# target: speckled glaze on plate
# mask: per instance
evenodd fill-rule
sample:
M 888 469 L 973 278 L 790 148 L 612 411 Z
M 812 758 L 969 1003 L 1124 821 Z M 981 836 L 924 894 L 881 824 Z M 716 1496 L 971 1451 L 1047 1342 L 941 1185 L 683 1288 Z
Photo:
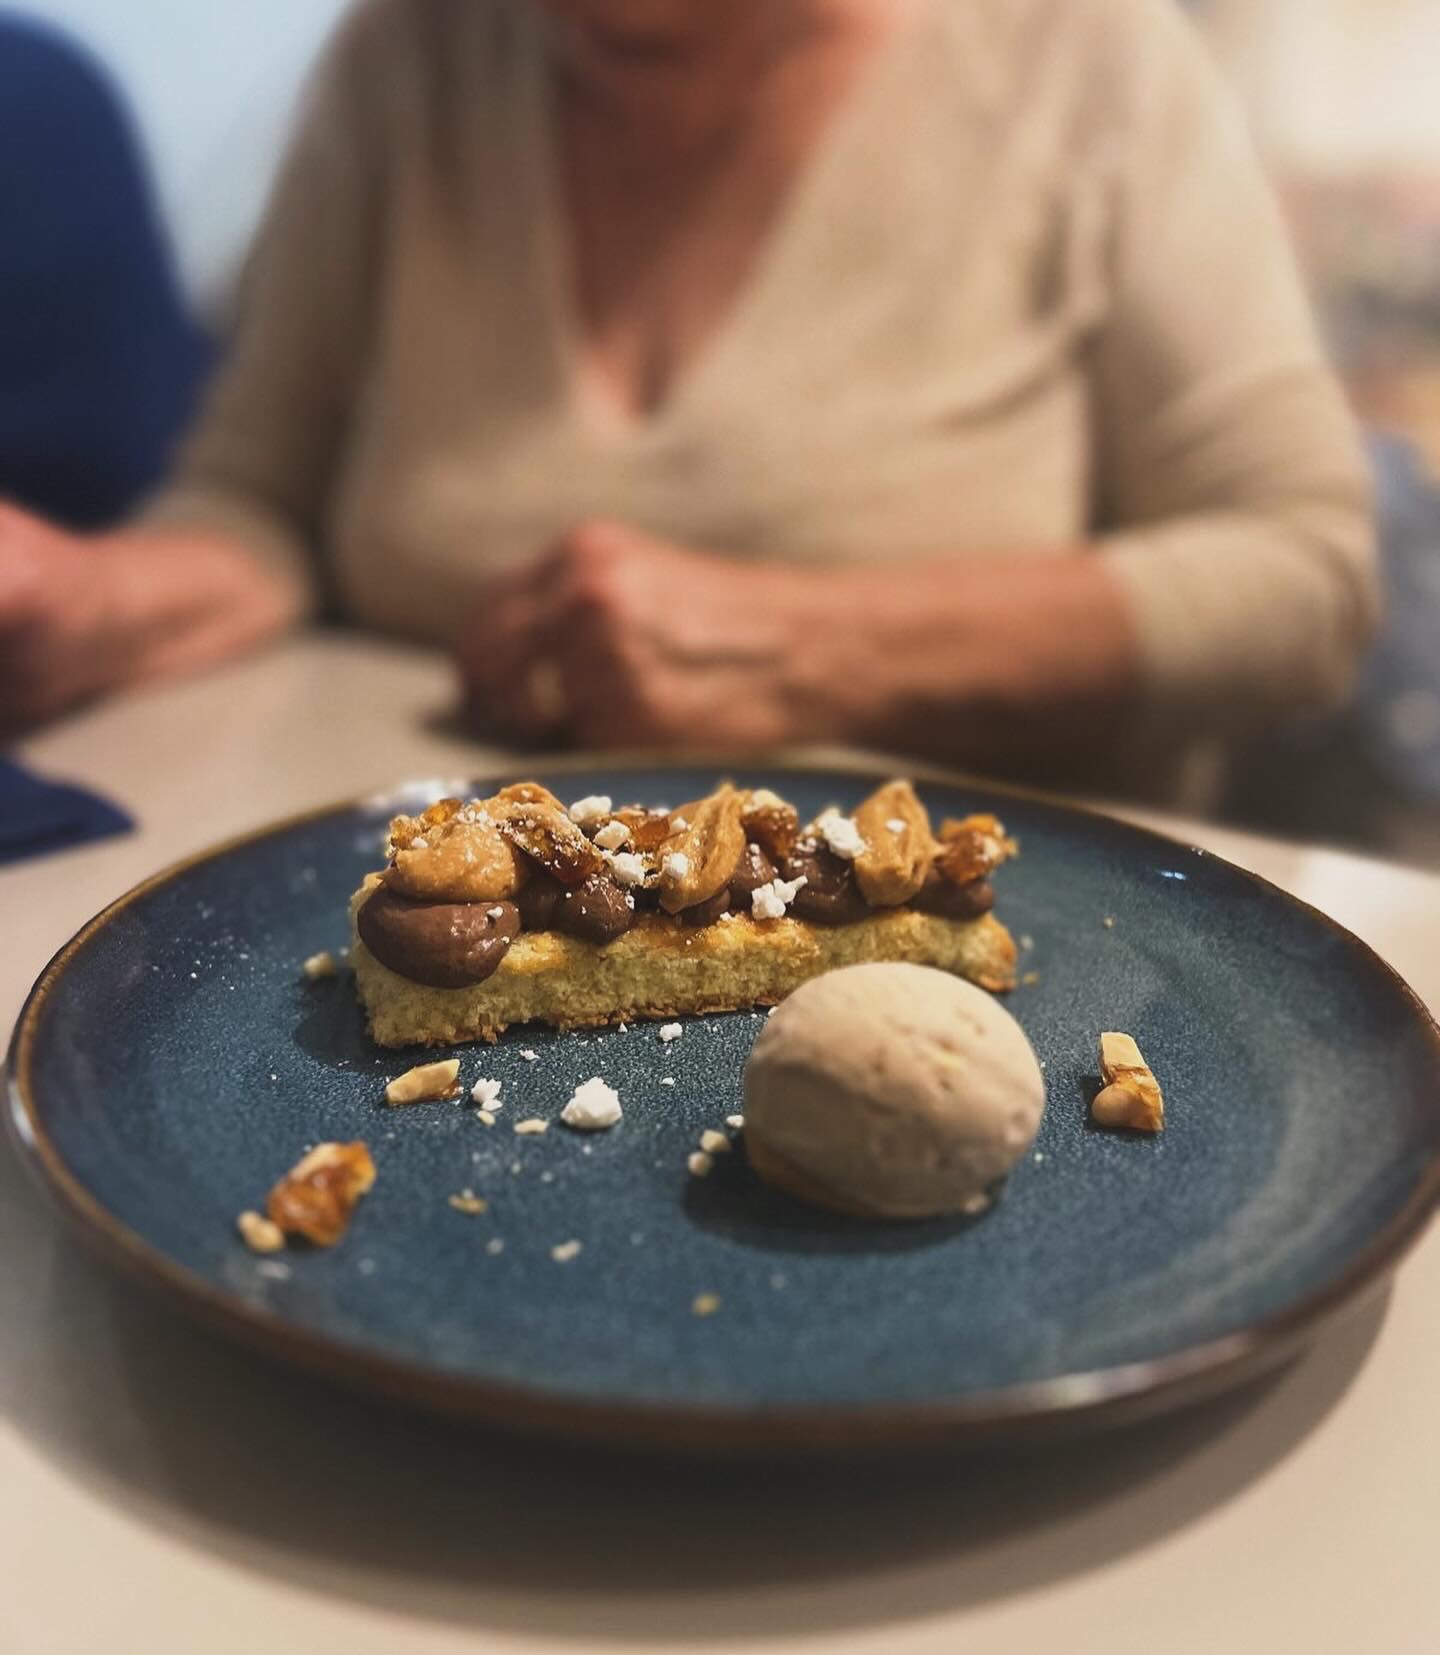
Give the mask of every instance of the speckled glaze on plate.
M 346 943 L 345 900 L 376 856 L 393 800 L 331 810 L 226 846 L 147 882 L 97 918 L 53 962 L 27 1001 L 9 1057 L 11 1115 L 20 1142 L 85 1233 L 212 1324 L 342 1380 L 509 1426 L 598 1439 L 727 1451 L 1041 1434 L 1180 1404 L 1285 1360 L 1333 1310 L 1385 1279 L 1431 1215 L 1440 1185 L 1440 1033 L 1411 993 L 1371 952 L 1329 920 L 1216 858 L 1109 819 L 1029 796 L 933 776 L 921 788 L 934 814 L 996 810 L 1024 846 L 999 881 L 1000 913 L 1024 944 L 1025 984 L 1008 1001 L 1044 1061 L 1050 1096 L 1041 1135 L 993 1212 L 976 1222 L 869 1226 L 809 1211 L 758 1185 L 738 1144 L 703 1181 L 685 1169 L 700 1132 L 735 1112 L 757 1014 L 696 1019 L 668 1046 L 652 1024 L 579 1036 L 517 1029 L 496 1048 L 461 1048 L 463 1082 L 502 1081 L 500 1123 L 487 1129 L 468 1102 L 385 1110 L 383 1081 L 428 1054 L 383 1052 L 369 1044 L 350 980 L 302 981 L 302 958 Z M 343 1244 L 330 1253 L 291 1249 L 280 1272 L 242 1247 L 233 1222 L 315 1140 L 365 1138 L 380 1174 Z M 1098 1133 L 1086 1124 L 1101 1028 L 1132 1031 L 1166 1086 L 1170 1124 L 1158 1140 Z M 521 765 L 561 791 L 674 804 L 713 785 L 715 770 Z M 556 1116 L 576 1084 L 594 1074 L 621 1090 L 626 1116 L 609 1134 L 516 1136 L 515 1120 Z M 736 767 L 738 781 L 776 788 L 807 810 L 864 796 L 870 773 Z M 488 1199 L 483 1216 L 456 1212 L 446 1198 L 467 1189 Z M 719 1296 L 714 1315 L 692 1314 L 700 1294 Z M 574 1240 L 579 1256 L 556 1263 L 551 1248 Z

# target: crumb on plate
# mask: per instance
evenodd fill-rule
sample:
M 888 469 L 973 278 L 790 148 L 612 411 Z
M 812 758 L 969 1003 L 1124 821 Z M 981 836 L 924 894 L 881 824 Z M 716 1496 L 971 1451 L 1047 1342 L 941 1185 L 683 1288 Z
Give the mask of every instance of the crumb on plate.
M 385 1090 L 385 1102 L 391 1106 L 448 1100 L 458 1095 L 458 1076 L 460 1064 L 458 1059 L 448 1059 L 414 1067 L 389 1082 Z

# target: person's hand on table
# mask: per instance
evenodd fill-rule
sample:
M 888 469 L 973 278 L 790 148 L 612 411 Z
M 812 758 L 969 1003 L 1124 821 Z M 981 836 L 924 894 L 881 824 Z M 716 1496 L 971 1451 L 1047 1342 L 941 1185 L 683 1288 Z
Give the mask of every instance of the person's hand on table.
M 825 566 L 739 561 L 676 545 L 624 525 L 592 522 L 573 528 L 537 563 L 489 583 L 462 640 L 458 660 L 474 720 L 505 739 L 596 748 L 753 749 L 811 742 L 859 743 L 982 762 L 1008 759 L 1036 746 L 1064 745 L 1089 718 L 1109 719 L 1132 692 L 1136 652 L 1122 601 L 1098 559 L 1084 554 Z
M 21 728 L 47 720 L 124 676 L 126 665 L 124 645 L 110 621 L 111 602 L 104 570 L 97 568 L 97 556 L 83 540 L 0 500 L 0 728 Z
M 303 609 L 304 595 L 296 583 L 270 573 L 233 542 L 202 530 L 130 531 L 94 536 L 71 533 L 0 500 L 0 735 L 36 726 L 96 696 L 129 683 L 194 670 L 233 655 L 291 623 Z
M 783 565 L 742 563 L 692 551 L 622 525 L 590 522 L 568 532 L 537 563 L 495 581 L 485 590 L 460 648 L 460 667 L 475 719 L 509 736 L 534 743 L 564 739 L 585 747 L 765 747 L 819 736 L 828 714 L 822 697 L 806 693 L 809 679 L 823 676 L 823 651 L 816 641 L 815 575 Z

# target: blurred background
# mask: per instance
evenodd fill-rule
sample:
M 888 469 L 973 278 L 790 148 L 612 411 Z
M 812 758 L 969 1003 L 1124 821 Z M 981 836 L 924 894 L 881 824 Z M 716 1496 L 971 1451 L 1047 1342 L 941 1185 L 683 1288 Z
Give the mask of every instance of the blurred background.
M 1379 482 L 1389 614 L 1355 700 L 1342 712 L 1298 723 L 1235 757 L 1224 791 L 1223 814 L 1237 821 L 1290 835 L 1335 839 L 1419 861 L 1440 863 L 1440 100 L 1434 89 L 1440 57 L 1440 0 L 1195 0 L 1191 6 L 1246 110 L 1289 214 L 1325 327 L 1367 435 Z M 76 41 L 122 98 L 185 303 L 196 322 L 192 361 L 176 375 L 179 388 L 203 375 L 286 138 L 298 92 L 346 0 L 33 0 L 0 13 L 39 20 Z M 122 489 L 68 512 L 73 521 L 102 521 L 129 506 Z M 0 78 L 0 115 L 18 94 Z

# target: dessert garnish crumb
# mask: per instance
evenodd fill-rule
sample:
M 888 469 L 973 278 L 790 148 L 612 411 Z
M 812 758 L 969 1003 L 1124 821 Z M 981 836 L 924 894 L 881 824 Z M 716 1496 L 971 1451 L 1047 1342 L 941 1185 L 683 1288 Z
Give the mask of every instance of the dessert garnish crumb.
M 520 1054 L 523 1061 L 530 1062 L 537 1061 L 539 1056 L 538 1052 L 532 1049 L 523 1049 Z
M 389 1082 L 385 1091 L 385 1102 L 392 1106 L 450 1099 L 457 1095 L 459 1088 L 457 1083 L 460 1064 L 457 1058 L 416 1066 Z
M 700 1139 L 700 1144 L 702 1151 L 710 1155 L 726 1153 L 730 1152 L 732 1146 L 730 1140 L 724 1133 L 712 1129 L 708 1129 L 702 1132 Z
M 302 1236 L 318 1247 L 330 1247 L 342 1238 L 360 1200 L 375 1183 L 376 1169 L 367 1144 L 357 1141 L 348 1143 L 328 1142 L 316 1145 L 272 1188 L 267 1199 L 267 1218 L 286 1233 Z
M 572 821 L 583 829 L 594 824 L 601 818 L 609 816 L 612 810 L 612 800 L 609 796 L 591 795 L 576 801 L 569 806 L 568 813 Z
M 630 842 L 632 836 L 629 828 L 622 822 L 617 819 L 607 823 L 594 834 L 594 842 L 601 850 L 618 851 Z
M 683 1033 L 683 1025 L 677 1021 L 662 1025 L 659 1031 L 659 1038 L 662 1043 L 669 1043 L 682 1037 Z
M 808 881 L 807 876 L 801 875 L 788 882 L 777 877 L 751 892 L 752 916 L 758 920 L 773 920 L 782 918 L 800 890 Z
M 708 1153 L 702 1150 L 693 1152 L 688 1156 L 687 1165 L 689 1172 L 696 1177 L 703 1177 L 708 1176 L 714 1165 L 713 1157 Z
M 726 1117 L 726 1125 L 731 1129 L 737 1131 L 743 1130 L 744 1126 L 744 1118 L 743 1114 L 733 1114 Z
M 475 1083 L 471 1091 L 471 1100 L 483 1109 L 493 1109 L 497 1107 L 502 1085 L 501 1081 L 482 1078 Z
M 496 1123 L 497 1118 L 493 1111 L 486 1109 L 481 1109 L 476 1111 L 476 1118 L 484 1125 L 488 1127 L 493 1127 Z
M 503 1238 L 495 1237 L 487 1241 L 485 1251 L 492 1256 L 502 1253 L 506 1245 Z
M 660 1085 L 669 1087 L 673 1087 L 676 1083 L 673 1077 L 666 1076 L 661 1078 Z
M 815 829 L 821 836 L 832 853 L 844 860 L 853 861 L 869 848 L 854 817 L 842 816 L 837 809 L 831 808 L 822 813 L 815 823 Z
M 286 1243 L 284 1233 L 277 1224 L 256 1211 L 248 1210 L 238 1215 L 237 1228 L 247 1247 L 259 1254 L 271 1254 L 281 1251 Z
M 707 1317 L 713 1315 L 719 1310 L 721 1302 L 719 1296 L 713 1293 L 700 1293 L 692 1302 L 692 1313 L 698 1317 Z
M 574 1129 L 584 1131 L 597 1131 L 609 1129 L 619 1122 L 622 1116 L 622 1108 L 618 1093 L 597 1075 L 584 1082 L 577 1088 L 561 1112 L 561 1121 Z
M 551 1256 L 556 1262 L 563 1263 L 568 1262 L 577 1257 L 582 1250 L 582 1243 L 576 1239 L 551 1247 Z
M 488 1202 L 469 1189 L 448 1197 L 448 1205 L 456 1211 L 473 1216 L 482 1215 L 488 1211 Z
M 316 953 L 305 959 L 302 966 L 303 976 L 312 981 L 334 977 L 337 973 L 337 963 L 333 954 L 329 950 Z
M 1132 1037 L 1123 1033 L 1107 1032 L 1100 1036 L 1100 1071 L 1105 1084 L 1092 1103 L 1092 1116 L 1098 1125 L 1155 1133 L 1164 1129 L 1164 1100 L 1159 1084 Z
M 549 1121 L 537 1118 L 529 1118 L 515 1123 L 514 1131 L 518 1135 L 530 1136 L 543 1134 L 548 1131 Z

